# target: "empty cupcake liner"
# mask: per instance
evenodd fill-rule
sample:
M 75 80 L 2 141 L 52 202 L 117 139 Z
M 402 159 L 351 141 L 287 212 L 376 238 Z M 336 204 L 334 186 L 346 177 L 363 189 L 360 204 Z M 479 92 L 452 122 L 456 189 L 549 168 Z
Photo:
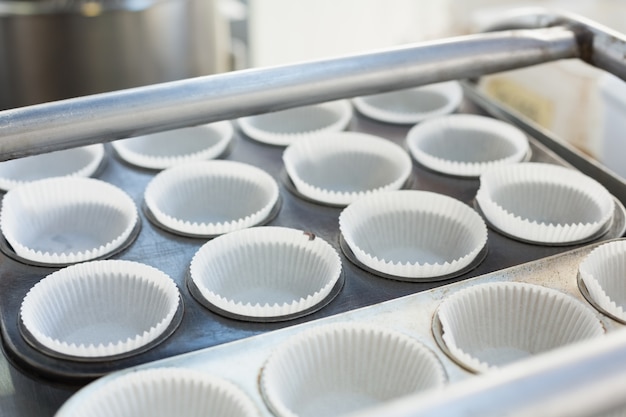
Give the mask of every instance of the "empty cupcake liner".
M 242 390 L 230 381 L 194 370 L 182 368 L 156 368 L 130 372 L 108 381 L 89 393 L 81 391 L 64 404 L 55 417 L 107 417 L 111 416 L 122 417 L 145 417 L 164 416 L 197 417 L 215 416 L 226 417 L 255 417 L 260 414 L 253 402 Z
M 286 171 L 299 193 L 308 198 L 321 203 L 336 205 L 346 205 L 365 195 L 379 191 L 400 189 L 405 183 L 412 172 L 412 164 L 409 156 L 401 147 L 388 140 L 371 135 L 353 132 L 341 132 L 306 138 L 294 142 L 284 151 L 283 158 Z
M 430 192 L 411 190 L 401 190 L 373 194 L 362 198 L 349 205 L 340 215 L 339 220 L 341 235 L 358 261 L 376 271 L 396 277 L 425 280 L 457 273 L 474 262 L 487 243 L 487 228 L 483 220 L 472 208 L 461 202 L 450 197 Z
M 612 219 L 615 204 L 612 196 L 600 183 L 577 171 L 560 166 L 541 163 L 519 163 L 490 169 L 480 177 L 480 187 L 476 196 L 476 202 L 487 219 L 494 227 L 511 236 L 528 242 L 552 244 L 564 244 L 577 243 L 592 238 L 603 230 Z
M 586 289 L 591 302 L 595 306 L 603 313 L 621 322 L 626 324 L 626 241 L 619 240 L 603 244 L 589 253 L 579 266 L 579 276 Z
M 47 264 L 66 264 L 80 262 L 109 255 L 127 242 L 139 221 L 134 201 L 122 190 L 108 183 L 90 178 L 61 177 L 36 181 L 19 186 L 7 192 L 4 197 L 0 214 L 0 228 L 8 243 L 18 256 L 26 260 Z
M 454 112 L 461 104 L 463 97 L 463 92 L 459 83 L 455 81 L 437 83 L 415 88 L 401 90 L 354 98 L 353 103 L 357 110 L 363 114 L 373 119 L 389 123 L 402 124 L 415 124 L 430 118 L 447 114 Z
M 460 291 L 446 298 L 439 307 L 436 316 L 441 325 L 443 348 L 452 358 L 465 367 L 475 372 L 486 372 L 509 363 L 562 346 L 604 334 L 604 328 L 592 309 L 574 298 L 556 290 L 532 284 L 513 282 L 501 282 L 476 285 Z
M 347 127 L 352 117 L 352 107 L 349 101 L 341 100 L 313 105 L 300 107 L 238 119 L 239 126 L 248 137 L 264 143 L 281 146 L 286 146 L 297 140 L 308 136 L 317 134 L 342 131 Z
M 253 226 L 261 223 L 269 217 L 278 202 L 279 190 L 276 181 L 264 171 L 254 166 L 238 162 L 219 160 L 194 162 L 170 168 L 157 174 L 147 186 L 144 195 L 144 201 L 150 213 L 158 223 L 171 231 L 193 236 L 214 236 Z
M 94 174 L 101 165 L 105 154 L 103 144 L 91 145 L 11 160 L 0 163 L 0 189 L 9 190 L 21 184 L 47 178 L 69 176 L 88 177 Z
M 24 328 L 40 344 L 53 352 L 74 357 L 91 358 L 103 358 L 132 352 L 151 343 L 165 332 L 177 311 L 180 301 L 178 289 L 172 279 L 164 273 L 152 267 L 137 262 L 118 260 L 104 260 L 87 262 L 67 267 L 51 274 L 32 287 L 23 300 L 20 310 L 20 316 Z
M 230 121 L 222 121 L 214 123 L 167 131 L 153 134 L 115 141 L 112 145 L 120 157 L 129 163 L 143 168 L 154 169 L 165 169 L 178 164 L 201 160 L 215 159 L 225 152 L 233 137 L 234 129 Z
M 412 155 L 422 165 L 434 171 L 451 175 L 467 177 L 477 177 L 491 167 L 523 161 L 530 151 L 527 137 L 522 131 L 507 123 L 484 116 L 459 114 L 439 117 L 428 120 L 413 127 L 407 134 L 407 144 Z
M 421 343 L 401 333 L 381 327 L 354 323 L 339 323 L 319 327 L 299 334 L 278 347 L 271 355 L 262 370 L 260 381 L 261 392 L 269 408 L 279 417 L 338 416 L 369 407 L 404 396 L 442 387 L 447 379 L 444 369 L 435 354 Z
M 195 254 L 190 266 L 190 278 L 205 301 L 219 310 L 242 318 L 257 319 L 288 317 L 312 309 L 326 299 L 340 279 L 341 263 L 338 253 L 323 239 L 296 229 L 266 226 L 252 228 L 226 234 L 204 244 Z

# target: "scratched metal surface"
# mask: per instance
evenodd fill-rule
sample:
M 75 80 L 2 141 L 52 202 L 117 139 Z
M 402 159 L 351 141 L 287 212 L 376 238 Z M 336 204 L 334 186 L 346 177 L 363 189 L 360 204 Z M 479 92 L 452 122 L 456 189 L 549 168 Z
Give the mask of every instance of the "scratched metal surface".
M 142 228 L 136 241 L 125 251 L 113 257 L 147 263 L 165 272 L 175 280 L 179 287 L 185 308 L 180 327 L 165 341 L 146 352 L 122 359 L 99 362 L 81 362 L 50 357 L 35 349 L 25 342 L 18 331 L 18 311 L 23 297 L 35 283 L 56 269 L 23 265 L 0 252 L 0 322 L 5 355 L 11 363 L 7 368 L 13 379 L 36 391 L 38 386 L 55 388 L 41 390 L 47 396 L 42 402 L 51 404 L 48 409 L 38 411 L 40 416 L 52 412 L 60 403 L 60 398 L 65 398 L 79 386 L 103 374 L 141 364 L 235 341 L 301 323 L 332 316 L 379 303 L 564 252 L 578 246 L 553 247 L 528 244 L 516 241 L 489 230 L 487 257 L 474 269 L 449 281 L 426 283 L 401 282 L 385 279 L 366 272 L 353 264 L 341 253 L 346 283 L 337 297 L 322 309 L 308 316 L 285 322 L 273 323 L 253 323 L 226 318 L 209 311 L 192 298 L 185 284 L 189 264 L 193 254 L 206 240 L 180 237 L 164 231 L 150 223 L 141 212 Z M 282 204 L 279 214 L 270 224 L 296 228 L 312 232 L 329 242 L 340 252 L 339 243 L 338 218 L 341 209 L 324 206 L 305 201 L 292 194 L 284 184 L 281 157 L 283 148 L 261 144 L 244 137 L 237 131 L 231 151 L 225 158 L 252 164 L 263 168 L 279 181 Z M 471 205 L 479 184 L 478 179 L 461 179 L 442 175 L 426 170 L 414 163 L 410 188 L 433 191 L 451 196 Z M 132 197 L 138 207 L 142 206 L 143 190 L 155 173 L 125 165 L 110 151 L 108 162 L 98 177 L 122 188 Z M 349 129 L 379 135 L 402 145 L 409 126 L 394 126 L 370 120 L 355 113 Z M 531 138 L 532 161 L 566 164 Z M 623 235 L 624 220 L 621 212 L 621 219 L 618 225 L 599 238 L 599 241 Z M 460 112 L 476 113 L 478 109 L 466 102 Z

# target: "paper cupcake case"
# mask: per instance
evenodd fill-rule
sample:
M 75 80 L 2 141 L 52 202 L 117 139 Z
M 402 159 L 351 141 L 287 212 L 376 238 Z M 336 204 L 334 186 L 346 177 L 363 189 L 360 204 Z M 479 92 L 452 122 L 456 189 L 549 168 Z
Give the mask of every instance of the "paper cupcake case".
M 303 138 L 290 145 L 282 155 L 286 171 L 299 194 L 308 199 L 325 204 L 344 206 L 365 195 L 381 191 L 401 189 L 412 173 L 412 164 L 409 156 L 401 147 L 388 140 L 371 135 L 353 132 L 323 134 L 318 137 Z
M 305 137 L 334 132 L 342 131 L 348 126 L 352 118 L 352 106 L 348 100 L 340 100 L 308 106 L 300 107 L 238 119 L 238 125 L 247 136 L 259 142 L 280 146 L 286 146 Z
M 9 190 L 19 185 L 38 180 L 55 177 L 73 176 L 78 177 L 88 177 L 94 175 L 105 161 L 105 152 L 102 143 L 88 146 L 81 147 L 16 159 L 0 163 L 0 190 Z
M 204 305 L 225 315 L 250 321 L 279 321 L 294 318 L 322 307 L 335 296 L 343 283 L 341 274 L 342 268 L 338 253 L 324 240 L 296 229 L 264 226 L 233 232 L 217 238 L 203 245 L 193 257 L 190 267 L 190 281 L 197 299 Z
M 431 118 L 448 114 L 454 112 L 460 105 L 463 99 L 463 92 L 459 83 L 455 81 L 432 84 L 420 87 L 354 98 L 352 102 L 358 111 L 366 116 L 379 121 L 397 124 L 415 124 Z
M 254 404 L 242 390 L 230 381 L 193 370 L 169 367 L 129 373 L 109 384 L 101 384 L 94 393 L 84 396 L 83 401 L 63 406 L 55 417 L 81 417 L 85 416 L 98 417 L 112 416 L 123 417 L 142 417 L 165 416 L 196 417 L 214 416 L 227 417 L 256 417 L 260 414 Z
M 529 155 L 530 149 L 527 137 L 522 131 L 507 123 L 484 116 L 461 114 L 438 117 L 427 120 L 415 126 L 408 132 L 406 140 L 409 149 L 414 158 L 422 165 L 434 171 L 445 174 L 466 177 L 477 177 L 489 168 L 524 161 Z
M 155 268 L 137 262 L 118 260 L 105 260 L 88 262 L 67 267 L 49 275 L 32 287 L 22 302 L 20 310 L 20 319 L 27 338 L 42 347 L 45 353 L 68 358 L 99 359 L 123 356 L 147 346 L 165 334 L 181 305 L 178 289 L 171 278 Z
M 85 261 L 110 255 L 135 237 L 139 221 L 134 201 L 121 189 L 99 180 L 86 178 L 63 177 L 41 180 L 19 186 L 9 191 L 4 197 L 0 214 L 0 228 L 11 249 L 21 260 L 50 265 L 61 265 Z
M 178 234 L 197 237 L 211 237 L 261 224 L 271 219 L 276 213 L 279 203 L 279 191 L 277 182 L 264 171 L 251 165 L 230 161 L 202 161 L 171 168 L 156 175 L 146 188 L 144 195 L 144 201 L 150 218 L 158 225 Z
M 226 152 L 233 139 L 234 129 L 230 121 L 223 121 L 214 123 L 156 133 L 112 142 L 112 146 L 120 157 L 125 161 L 133 165 L 144 168 L 160 170 L 184 163 L 201 160 L 210 160 L 218 157 Z
M 357 323 L 339 323 L 318 327 L 293 337 L 277 347 L 265 364 L 261 372 L 260 387 L 265 402 L 275 415 L 281 417 L 331 416 L 342 415 L 411 394 L 441 387 L 446 383 L 447 378 L 443 367 L 434 353 L 419 342 L 399 332 L 376 326 Z
M 577 171 L 556 165 L 537 163 L 521 163 L 490 169 L 480 177 L 480 187 L 476 196 L 476 202 L 489 223 L 497 229 L 512 237 L 529 242 L 547 244 L 570 244 L 584 242 L 595 238 L 609 227 L 615 208 L 615 202 L 610 193 L 598 182 Z
M 582 292 L 592 305 L 602 313 L 622 323 L 626 323 L 626 241 L 616 241 L 601 245 L 592 251 L 581 263 L 579 267 L 579 282 Z
M 342 211 L 339 218 L 339 226 L 342 237 L 358 262 L 373 270 L 397 279 L 416 280 L 433 280 L 447 278 L 454 274 L 460 273 L 477 261 L 487 242 L 487 229 L 483 220 L 472 208 L 453 198 L 431 192 L 411 190 L 403 190 L 378 193 L 359 199 Z
M 507 282 L 509 283 L 490 283 L 473 286 L 453 294 L 442 302 L 437 311 L 436 317 L 441 327 L 442 349 L 463 366 L 475 372 L 485 372 L 529 356 L 604 334 L 604 327 L 591 308 L 570 296 L 553 289 L 532 284 Z

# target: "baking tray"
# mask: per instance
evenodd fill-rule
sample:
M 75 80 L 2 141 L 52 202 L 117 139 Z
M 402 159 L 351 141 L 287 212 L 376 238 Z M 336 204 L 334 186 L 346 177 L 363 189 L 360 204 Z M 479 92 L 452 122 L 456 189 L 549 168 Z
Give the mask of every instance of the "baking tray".
M 475 268 L 446 281 L 434 282 L 404 282 L 383 278 L 366 271 L 352 263 L 341 253 L 338 219 L 341 208 L 325 206 L 307 201 L 294 195 L 286 184 L 281 156 L 284 148 L 262 144 L 245 137 L 237 130 L 230 152 L 223 158 L 252 164 L 265 170 L 276 179 L 280 186 L 281 204 L 280 211 L 270 225 L 290 227 L 311 232 L 329 242 L 341 254 L 345 282 L 335 299 L 319 310 L 309 315 L 282 322 L 257 323 L 229 318 L 209 310 L 194 299 L 186 285 L 189 264 L 194 254 L 206 240 L 179 236 L 155 226 L 140 208 L 141 230 L 135 242 L 113 258 L 143 262 L 166 272 L 178 284 L 184 306 L 184 313 L 179 326 L 169 338 L 148 350 L 129 357 L 100 361 L 79 361 L 47 355 L 29 344 L 20 334 L 18 315 L 22 299 L 34 284 L 58 268 L 26 265 L 0 252 L 0 323 L 4 348 L 7 357 L 14 365 L 30 375 L 62 384 L 80 385 L 110 372 L 181 354 L 231 342 L 286 327 L 338 314 L 416 293 L 560 253 L 582 245 L 548 246 L 529 244 L 510 239 L 489 228 L 486 258 Z M 436 192 L 450 196 L 472 205 L 480 181 L 442 175 L 425 169 L 414 162 L 409 188 Z M 143 207 L 143 190 L 157 172 L 133 167 L 121 161 L 108 146 L 108 161 L 97 177 L 125 189 L 139 208 Z M 405 147 L 404 140 L 409 127 L 380 123 L 355 113 L 348 130 L 365 132 L 387 138 Z M 531 137 L 532 161 L 568 165 L 565 161 Z M 595 241 L 601 241 L 622 236 L 626 225 L 623 205 L 616 199 L 616 216 L 611 228 Z M 466 99 L 459 112 L 476 114 L 481 110 Z
M 274 349 L 292 337 L 318 326 L 341 322 L 364 323 L 386 327 L 410 336 L 434 351 L 446 371 L 449 384 L 477 377 L 444 354 L 436 340 L 437 336 L 436 326 L 433 326 L 433 317 L 442 300 L 457 291 L 481 283 L 504 282 L 525 282 L 555 289 L 572 296 L 593 310 L 607 332 L 623 329 L 623 325 L 601 314 L 588 304 L 578 287 L 578 265 L 589 253 L 602 243 L 594 243 L 545 258 L 516 266 L 396 299 L 268 333 L 140 366 L 114 373 L 91 384 L 77 393 L 64 405 L 62 410 L 71 413 L 72 408 L 80 405 L 100 386 L 118 378 L 128 372 L 157 367 L 175 367 L 188 368 L 229 380 L 244 390 L 256 405 L 262 416 L 274 416 L 265 404 L 258 385 L 259 376 L 266 361 Z

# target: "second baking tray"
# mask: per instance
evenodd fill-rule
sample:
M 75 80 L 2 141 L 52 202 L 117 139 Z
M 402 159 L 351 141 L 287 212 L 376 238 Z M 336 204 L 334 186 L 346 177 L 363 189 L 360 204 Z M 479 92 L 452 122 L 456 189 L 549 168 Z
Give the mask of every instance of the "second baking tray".
M 509 238 L 489 229 L 486 258 L 475 268 L 449 280 L 438 282 L 403 282 L 384 278 L 365 271 L 351 262 L 341 251 L 338 219 L 341 209 L 317 204 L 301 199 L 289 190 L 281 159 L 284 148 L 257 143 L 237 132 L 226 159 L 249 163 L 265 170 L 276 179 L 280 186 L 281 205 L 279 213 L 269 224 L 294 228 L 313 233 L 329 242 L 342 256 L 344 283 L 334 300 L 316 312 L 293 320 L 269 323 L 258 323 L 234 319 L 212 312 L 195 300 L 187 286 L 188 267 L 194 254 L 206 240 L 177 236 L 155 226 L 141 213 L 141 229 L 135 242 L 127 249 L 113 257 L 146 263 L 167 273 L 179 286 L 184 307 L 180 323 L 169 338 L 147 350 L 128 357 L 98 361 L 81 361 L 48 355 L 26 341 L 19 330 L 19 307 L 31 286 L 58 268 L 27 265 L 0 253 L 0 320 L 2 339 L 7 356 L 15 365 L 31 375 L 65 384 L 82 384 L 107 373 L 136 365 L 234 341 L 300 323 L 346 312 L 488 273 L 560 253 L 578 246 L 546 246 L 523 243 Z M 423 168 L 414 162 L 408 188 L 436 192 L 453 197 L 471 206 L 480 182 L 476 179 L 464 179 L 441 175 Z M 156 173 L 128 166 L 109 151 L 108 162 L 97 177 L 123 189 L 132 197 L 138 207 L 143 207 L 143 190 Z M 386 138 L 406 148 L 404 142 L 409 126 L 396 126 L 373 121 L 355 113 L 348 130 L 365 132 Z M 531 161 L 567 165 L 564 161 L 530 137 L 532 153 Z M 626 222 L 622 204 L 616 200 L 616 217 L 610 229 L 595 242 L 623 236 Z M 474 113 L 479 111 L 471 102 L 466 101 L 459 112 Z

